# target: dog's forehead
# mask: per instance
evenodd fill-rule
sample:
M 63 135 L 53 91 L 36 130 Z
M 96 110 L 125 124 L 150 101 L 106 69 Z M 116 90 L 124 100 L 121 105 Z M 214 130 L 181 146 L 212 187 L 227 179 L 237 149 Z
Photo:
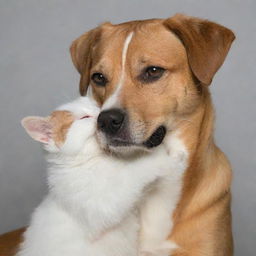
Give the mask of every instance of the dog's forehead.
M 106 28 L 102 28 L 102 36 L 100 42 L 94 52 L 94 64 L 98 64 L 102 68 L 109 66 L 110 68 L 114 66 L 121 66 L 122 51 L 127 38 L 132 32 L 132 38 L 129 44 L 129 48 L 127 52 L 127 60 L 132 62 L 137 61 L 146 62 L 155 61 L 166 65 L 167 64 L 174 59 L 181 62 L 185 60 L 186 56 L 185 48 L 177 36 L 164 26 L 162 20 L 147 20 L 143 21 L 136 21 L 115 25 L 110 25 Z
M 121 65 L 121 61 L 123 46 L 124 43 L 126 38 L 131 31 L 132 28 L 128 28 L 127 26 L 123 27 L 119 27 L 118 25 L 110 25 L 109 27 L 105 27 L 105 25 L 102 29 L 102 33 L 99 41 L 93 49 L 93 53 L 92 54 L 93 56 L 92 61 L 93 65 L 97 70 L 102 71 L 116 71 L 111 69 L 114 65 L 116 69 L 116 67 Z
M 186 52 L 184 47 L 180 40 L 170 31 L 161 24 L 152 24 L 151 26 L 147 25 L 144 29 L 138 30 L 134 33 L 133 39 L 129 47 L 129 51 L 127 56 L 127 60 L 129 60 L 129 56 L 131 62 L 139 61 L 154 65 L 156 64 L 161 65 L 168 67 L 168 65 L 175 62 L 177 64 L 186 61 Z

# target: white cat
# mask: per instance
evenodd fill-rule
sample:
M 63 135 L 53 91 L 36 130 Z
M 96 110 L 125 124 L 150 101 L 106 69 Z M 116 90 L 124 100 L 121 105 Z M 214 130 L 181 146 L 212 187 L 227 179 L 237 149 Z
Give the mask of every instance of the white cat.
M 48 117 L 28 117 L 22 120 L 22 124 L 31 137 L 44 144 L 45 148 L 48 153 L 47 158 L 49 164 L 48 173 L 48 180 L 49 190 L 48 194 L 32 215 L 32 220 L 24 236 L 24 240 L 16 256 L 126 256 L 133 256 L 138 255 L 139 245 L 138 231 L 139 227 L 138 205 L 143 197 L 145 189 L 149 185 L 160 180 L 167 175 L 175 164 L 168 154 L 164 144 L 157 147 L 148 152 L 142 152 L 137 155 L 128 159 L 122 159 L 109 155 L 101 150 L 98 145 L 95 137 L 96 121 L 99 109 L 91 100 L 85 97 L 81 97 L 73 102 L 64 105 L 60 107 Z

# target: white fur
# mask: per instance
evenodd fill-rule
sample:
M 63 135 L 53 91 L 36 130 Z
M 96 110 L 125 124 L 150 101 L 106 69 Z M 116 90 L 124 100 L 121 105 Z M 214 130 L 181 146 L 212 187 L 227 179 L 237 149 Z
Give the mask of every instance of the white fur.
M 187 168 L 188 153 L 183 142 L 179 137 L 178 133 L 172 133 L 165 139 L 165 144 L 167 145 L 172 163 L 168 176 L 156 183 L 152 185 L 143 202 L 140 206 L 141 232 L 140 235 L 140 249 L 143 255 L 168 256 L 178 246 L 173 242 L 167 240 L 168 236 L 171 232 L 172 228 L 172 220 L 171 218 L 176 207 L 182 188 L 182 177 L 186 168 Z
M 87 97 L 91 99 L 95 99 L 93 97 L 93 92 L 91 84 L 89 84 L 86 94 L 86 98 Z
M 85 97 L 80 97 L 75 100 L 68 103 L 62 105 L 57 108 L 56 110 L 66 110 L 72 112 L 77 118 L 81 118 L 82 117 L 86 114 L 90 115 L 95 118 L 96 118 L 99 112 L 99 109 L 96 102 L 93 98 Z
M 127 53 L 129 45 L 133 36 L 133 32 L 131 32 L 127 37 L 125 40 L 124 45 L 122 52 L 122 60 L 121 73 L 119 81 L 114 93 L 107 99 L 102 108 L 104 109 L 104 110 L 112 107 L 115 106 L 117 107 L 118 103 L 118 97 L 120 93 L 124 81 L 125 73 L 125 66 Z
M 107 155 L 101 151 L 94 137 L 97 108 L 86 98 L 81 98 L 74 102 L 62 106 L 58 109 L 73 111 L 78 118 L 89 113 L 93 118 L 78 119 L 74 122 L 68 132 L 66 141 L 60 149 L 50 143 L 46 148 L 49 152 L 47 159 L 49 163 L 48 175 L 49 193 L 33 214 L 30 225 L 25 234 L 24 239 L 17 256 L 87 256 L 133 256 L 138 255 L 138 242 L 139 220 L 138 209 L 146 189 L 153 183 L 161 182 L 168 173 L 178 172 L 177 163 L 180 159 L 179 154 L 172 153 L 172 147 L 168 148 L 174 157 L 170 157 L 164 144 L 156 148 L 151 152 L 143 153 L 132 159 L 120 159 Z M 153 207 L 166 207 L 162 199 L 158 205 L 155 199 L 144 202 L 146 206 L 141 208 L 142 215 L 155 222 L 149 227 L 158 228 L 164 226 L 161 221 L 157 220 L 156 215 L 147 213 Z M 157 237 L 158 241 L 166 238 L 162 233 L 167 234 L 167 230 L 161 231 L 143 229 L 149 238 L 161 235 L 161 239 Z M 166 220 L 169 209 L 165 211 L 158 208 Z M 167 192 L 160 190 L 159 199 Z M 170 184 L 175 184 L 177 178 L 171 179 Z

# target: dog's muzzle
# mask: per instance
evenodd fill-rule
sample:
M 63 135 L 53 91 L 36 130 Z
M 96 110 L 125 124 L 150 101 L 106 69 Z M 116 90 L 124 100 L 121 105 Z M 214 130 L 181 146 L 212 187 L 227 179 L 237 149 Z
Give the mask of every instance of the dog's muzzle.
M 103 133 L 107 140 L 107 144 L 111 146 L 117 147 L 135 146 L 141 147 L 152 148 L 157 146 L 161 144 L 166 134 L 166 128 L 163 126 L 159 126 L 153 133 L 146 141 L 140 143 L 136 143 L 132 141 L 132 137 L 130 133 L 129 126 L 128 115 L 124 110 L 116 108 L 103 111 L 99 114 L 97 122 L 97 127 L 99 131 Z

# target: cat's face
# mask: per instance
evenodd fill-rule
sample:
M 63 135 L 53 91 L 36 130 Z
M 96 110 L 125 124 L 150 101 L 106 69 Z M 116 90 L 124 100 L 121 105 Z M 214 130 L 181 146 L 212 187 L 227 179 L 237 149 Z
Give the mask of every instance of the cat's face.
M 76 154 L 83 150 L 86 146 L 86 142 L 94 135 L 96 128 L 96 122 L 99 110 L 95 102 L 86 97 L 80 97 L 74 101 L 61 106 L 48 117 L 38 117 L 30 116 L 23 119 L 22 124 L 29 135 L 35 140 L 44 144 L 47 151 L 54 152 L 62 152 L 68 154 Z

